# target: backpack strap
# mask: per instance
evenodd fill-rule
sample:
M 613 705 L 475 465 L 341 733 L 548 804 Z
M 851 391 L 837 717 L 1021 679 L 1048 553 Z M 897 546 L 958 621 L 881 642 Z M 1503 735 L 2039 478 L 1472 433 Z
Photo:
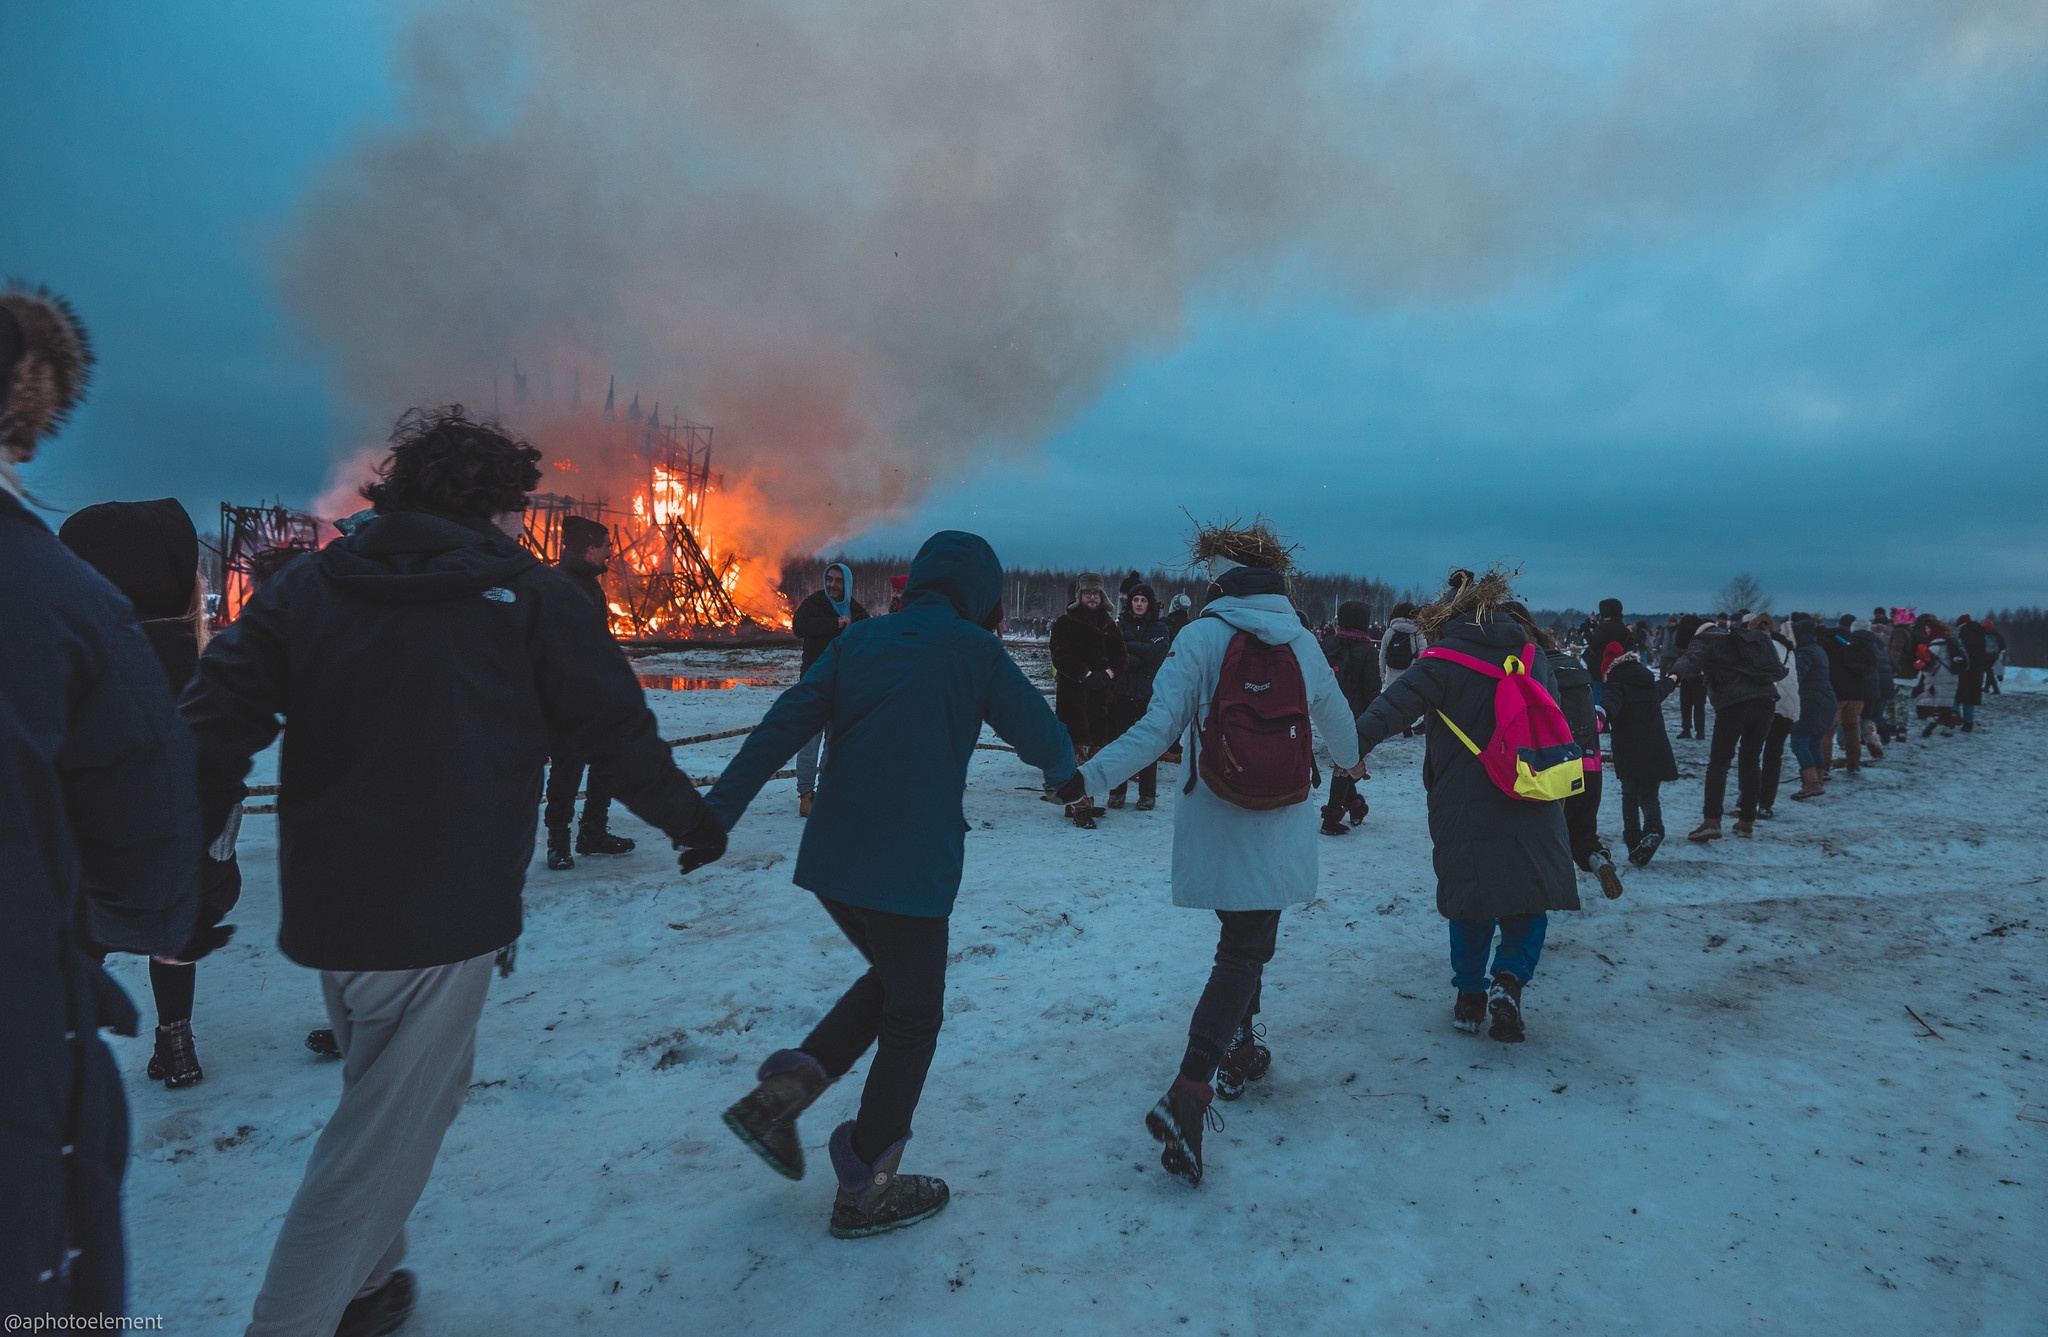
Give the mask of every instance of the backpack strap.
M 1502 679 L 1515 673 L 1527 673 L 1527 663 L 1533 658 L 1534 646 L 1526 644 L 1521 657 L 1510 656 L 1503 666 L 1496 666 L 1458 651 L 1432 646 L 1421 652 L 1417 657 L 1444 659 L 1496 679 Z
M 1443 711 L 1439 710 L 1436 713 L 1453 733 L 1468 749 L 1475 756 L 1481 754 L 1481 750 Z

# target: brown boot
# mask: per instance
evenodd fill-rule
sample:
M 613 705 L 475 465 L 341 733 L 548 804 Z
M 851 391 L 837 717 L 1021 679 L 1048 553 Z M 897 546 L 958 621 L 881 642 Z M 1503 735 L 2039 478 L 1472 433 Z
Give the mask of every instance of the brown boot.
M 1745 837 L 1753 836 L 1753 819 L 1739 818 L 1733 825 L 1732 830 L 1735 835 Z
M 1820 796 L 1824 793 L 1818 769 L 1809 767 L 1801 770 L 1801 788 L 1790 796 L 1797 800 L 1804 800 Z
M 1702 843 L 1722 837 L 1720 817 L 1703 818 L 1700 825 L 1689 834 L 1688 839 L 1693 842 Z

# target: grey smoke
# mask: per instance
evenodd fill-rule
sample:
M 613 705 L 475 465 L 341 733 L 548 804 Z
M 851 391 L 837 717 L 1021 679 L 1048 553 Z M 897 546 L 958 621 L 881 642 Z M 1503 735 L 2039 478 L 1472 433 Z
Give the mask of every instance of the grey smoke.
M 789 509 L 788 543 L 815 545 L 915 502 L 929 478 L 996 451 L 1025 451 L 1091 399 L 1126 358 L 1174 345 L 1191 299 L 1263 305 L 1313 293 L 1360 305 L 1481 295 L 1582 255 L 1724 224 L 1848 176 L 2032 151 L 2043 139 L 2048 8 L 2035 2 L 1760 0 L 1596 6 L 1582 0 L 1403 4 L 1101 0 L 751 0 L 745 4 L 631 0 L 423 5 L 396 54 L 403 99 L 397 124 L 373 128 L 316 184 L 277 259 L 279 283 L 302 328 L 330 351 L 361 441 L 414 402 L 489 402 L 491 377 L 513 365 L 605 383 L 717 424 L 722 464 Z

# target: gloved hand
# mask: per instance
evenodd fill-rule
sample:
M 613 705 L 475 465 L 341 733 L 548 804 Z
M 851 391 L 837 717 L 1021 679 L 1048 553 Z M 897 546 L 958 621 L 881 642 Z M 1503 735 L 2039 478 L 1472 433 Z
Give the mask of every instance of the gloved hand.
M 679 865 L 681 873 L 685 875 L 722 857 L 726 851 L 728 842 L 727 832 L 707 808 L 683 837 L 674 844 L 680 852 Z
M 237 930 L 233 923 L 196 927 L 192 935 L 176 955 L 159 959 L 171 964 L 193 964 L 229 942 Z
M 1077 769 L 1073 776 L 1055 790 L 1055 795 L 1062 804 L 1070 804 L 1084 796 L 1086 791 L 1081 772 Z

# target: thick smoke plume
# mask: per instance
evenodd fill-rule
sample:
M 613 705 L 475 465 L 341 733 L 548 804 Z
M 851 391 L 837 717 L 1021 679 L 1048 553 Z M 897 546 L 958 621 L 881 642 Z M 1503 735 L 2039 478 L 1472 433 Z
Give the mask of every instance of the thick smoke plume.
M 566 418 L 574 379 L 591 413 L 608 383 L 716 426 L 722 472 L 757 498 L 743 541 L 760 555 L 814 549 L 914 503 L 932 476 L 1039 441 L 1099 392 L 1123 360 L 1175 344 L 1191 299 L 1266 303 L 1312 293 L 1362 305 L 1479 295 L 1564 260 L 1737 218 L 1849 175 L 2033 148 L 2041 131 L 2048 8 L 2034 1 L 1762 0 L 1588 6 L 1581 0 L 1400 4 L 1170 0 L 748 0 L 500 0 L 423 7 L 401 41 L 399 121 L 371 131 L 316 186 L 278 260 L 279 283 L 305 330 L 331 352 L 364 441 L 409 404 L 510 401 L 513 361 L 528 372 L 527 400 Z

